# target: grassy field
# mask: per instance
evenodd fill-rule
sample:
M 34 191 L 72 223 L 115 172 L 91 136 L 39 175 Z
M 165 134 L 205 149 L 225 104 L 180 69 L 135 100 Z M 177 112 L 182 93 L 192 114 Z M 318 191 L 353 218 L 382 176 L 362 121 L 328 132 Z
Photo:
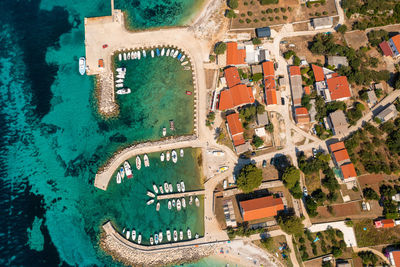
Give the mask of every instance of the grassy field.
M 285 265 L 285 266 L 292 267 L 293 265 L 290 259 L 290 257 L 291 256 L 287 255 L 287 258 L 283 258 L 282 253 L 282 251 L 278 249 L 281 248 L 286 244 L 286 240 L 285 236 L 282 235 L 278 236 L 272 237 L 273 241 L 271 247 L 268 249 L 267 249 L 263 246 L 259 240 L 253 242 L 255 244 L 261 248 L 266 250 L 272 254 L 273 254 L 273 256 L 279 259 L 279 261 Z M 276 252 L 279 256 L 277 257 L 276 256 Z
M 400 241 L 400 226 L 392 228 L 384 229 L 376 229 L 373 224 L 373 221 L 369 219 L 357 221 L 354 222 L 354 229 L 358 245 L 358 247 L 376 246 L 382 244 L 392 244 Z

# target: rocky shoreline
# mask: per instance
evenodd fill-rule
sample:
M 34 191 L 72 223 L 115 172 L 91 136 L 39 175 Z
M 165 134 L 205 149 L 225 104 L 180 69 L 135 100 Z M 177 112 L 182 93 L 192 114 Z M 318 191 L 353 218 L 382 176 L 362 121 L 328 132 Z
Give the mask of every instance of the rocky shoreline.
M 118 261 L 128 266 L 156 266 L 177 265 L 198 260 L 211 255 L 215 253 L 216 245 L 202 245 L 197 247 L 193 246 L 189 247 L 180 247 L 162 250 L 163 251 L 142 251 L 125 246 L 118 242 L 116 238 L 109 234 L 103 232 L 100 241 L 100 247 L 116 261 Z

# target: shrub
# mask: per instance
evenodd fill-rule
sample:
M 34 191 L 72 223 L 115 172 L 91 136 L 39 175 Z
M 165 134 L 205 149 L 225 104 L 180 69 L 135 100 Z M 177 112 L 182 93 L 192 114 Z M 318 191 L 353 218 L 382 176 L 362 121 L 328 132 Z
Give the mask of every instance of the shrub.
M 238 0 L 230 0 L 228 1 L 228 5 L 231 9 L 235 9 L 238 8 Z
M 214 55 L 210 55 L 209 58 L 209 59 L 211 62 L 215 62 L 216 58 Z M 214 117 L 215 119 L 215 116 Z
M 214 47 L 214 50 L 215 54 L 220 55 L 225 53 L 226 49 L 227 48 L 226 43 L 222 42 L 218 42 Z
M 275 19 L 272 17 L 268 17 L 269 20 L 272 21 Z
M 275 8 L 274 11 L 274 13 L 278 13 L 279 12 L 279 8 Z
M 276 20 L 280 20 L 280 17 L 278 16 L 275 17 Z
M 276 4 L 280 3 L 279 2 L 279 0 L 259 0 L 261 5 Z
M 248 11 L 247 14 L 248 16 L 252 16 L 254 14 L 250 11 Z
M 328 15 L 328 12 L 327 11 L 323 11 L 322 14 L 324 15 Z
M 270 8 L 269 7 L 266 11 L 266 13 L 270 14 L 271 13 L 274 11 Z
M 258 19 L 254 19 L 253 22 L 256 23 L 258 22 Z
M 239 16 L 243 17 L 247 16 L 243 13 Z
M 266 21 L 266 18 L 264 17 L 260 19 L 263 21 Z
M 225 16 L 228 18 L 236 18 L 237 16 L 233 10 L 231 9 L 227 10 L 226 11 Z
M 283 19 L 286 20 L 289 18 L 287 16 L 283 16 Z
M 261 44 L 261 40 L 259 38 L 255 37 L 253 39 L 252 37 L 252 42 L 254 45 L 258 45 Z
M 256 147 L 258 148 L 259 147 L 263 145 L 264 143 L 263 139 L 256 135 L 253 136 L 252 144 Z
M 248 17 L 246 20 L 247 25 L 248 24 L 252 22 L 251 21 Z
M 293 8 L 292 7 L 288 7 L 288 11 L 291 12 L 293 11 Z
M 240 171 L 237 181 L 237 185 L 239 189 L 240 189 L 245 193 L 249 193 L 253 191 L 256 188 L 260 186 L 262 179 L 262 170 L 258 168 L 253 164 L 248 164 L 243 167 Z
M 281 12 L 284 12 L 282 13 L 286 12 L 286 8 L 282 7 L 281 9 L 280 7 Z
M 245 20 L 239 19 L 239 23 L 241 23 L 241 24 L 245 22 L 243 21 Z

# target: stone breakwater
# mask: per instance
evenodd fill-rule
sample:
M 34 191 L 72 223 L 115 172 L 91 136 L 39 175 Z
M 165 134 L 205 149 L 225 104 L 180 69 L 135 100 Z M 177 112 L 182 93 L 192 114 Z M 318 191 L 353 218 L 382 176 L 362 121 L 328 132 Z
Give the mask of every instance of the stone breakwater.
M 113 257 L 114 260 L 121 262 L 126 265 L 137 266 L 164 266 L 173 264 L 177 265 L 198 260 L 211 255 L 215 253 L 217 246 L 216 244 L 186 247 L 182 247 L 167 249 L 159 251 L 142 251 L 126 246 L 120 242 L 111 234 L 103 232 L 100 241 L 100 247 L 106 252 Z

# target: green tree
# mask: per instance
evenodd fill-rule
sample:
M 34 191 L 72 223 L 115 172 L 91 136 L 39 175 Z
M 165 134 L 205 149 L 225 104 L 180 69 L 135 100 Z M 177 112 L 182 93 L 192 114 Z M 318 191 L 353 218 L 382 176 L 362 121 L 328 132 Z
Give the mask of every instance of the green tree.
M 229 9 L 227 11 L 226 9 L 225 16 L 228 18 L 236 18 L 237 16 L 234 11 L 235 10 Z
M 344 34 L 347 30 L 347 26 L 343 24 L 344 25 L 340 25 L 337 29 L 337 32 L 342 33 L 340 34 Z
M 254 146 L 258 148 L 259 147 L 263 145 L 264 143 L 263 139 L 256 135 L 254 135 L 253 138 L 252 142 Z
M 363 193 L 364 197 L 369 200 L 379 200 L 379 195 L 374 191 L 375 190 L 369 187 L 366 188 L 364 188 Z
M 283 231 L 284 231 L 288 234 L 293 235 L 301 235 L 304 229 L 304 226 L 302 222 L 301 218 L 298 217 L 293 215 L 284 214 L 280 214 L 277 219 L 277 221 Z
M 301 61 L 299 57 L 295 55 L 293 59 L 293 64 L 296 66 L 300 66 Z
M 214 47 L 214 50 L 215 54 L 220 55 L 225 53 L 227 47 L 226 43 L 222 42 L 218 42 Z
M 291 188 L 293 188 L 300 179 L 300 170 L 293 166 L 287 167 L 282 177 L 282 179 L 286 187 L 290 189 Z
M 251 76 L 253 77 L 251 77 L 254 82 L 256 82 L 262 80 L 263 76 L 263 74 L 261 73 L 256 73 Z
M 249 193 L 260 186 L 262 181 L 262 170 L 258 168 L 253 164 L 248 164 L 243 167 L 240 171 L 237 181 L 237 185 L 239 189 L 240 189 L 245 193 Z
M 274 131 L 274 127 L 272 123 L 268 123 L 270 124 L 265 125 L 265 129 L 270 133 L 272 133 Z
M 253 40 L 252 41 L 253 45 L 257 45 L 261 44 L 261 40 L 259 38 L 255 37 L 251 39 Z
M 257 114 L 263 114 L 265 111 L 265 106 L 261 104 L 257 105 L 256 108 Z
M 362 251 L 357 254 L 362 260 L 363 264 L 367 265 L 368 266 L 370 262 L 374 267 L 378 261 L 378 258 L 373 252 L 369 251 Z
M 308 110 L 312 109 L 311 108 L 310 100 L 310 96 L 306 94 L 305 93 L 302 97 L 301 101 L 301 105 L 307 109 Z
M 235 9 L 238 8 L 238 0 L 230 0 L 228 1 L 228 5 L 231 9 Z

